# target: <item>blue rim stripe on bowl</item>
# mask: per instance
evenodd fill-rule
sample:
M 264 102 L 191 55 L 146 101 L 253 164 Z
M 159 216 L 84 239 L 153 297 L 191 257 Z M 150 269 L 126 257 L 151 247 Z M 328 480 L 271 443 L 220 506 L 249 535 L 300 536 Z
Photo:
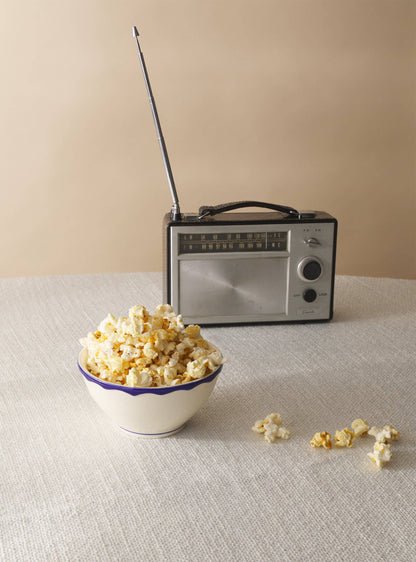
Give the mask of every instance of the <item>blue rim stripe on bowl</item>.
M 109 390 L 118 390 L 134 396 L 141 394 L 155 394 L 162 395 L 181 390 L 190 390 L 201 384 L 208 383 L 214 380 L 218 376 L 222 369 L 222 365 L 220 365 L 218 369 L 209 375 L 200 379 L 178 385 L 163 387 L 130 387 L 105 381 L 93 375 L 84 369 L 83 369 L 78 360 L 78 368 L 86 379 L 97 384 L 103 388 Z

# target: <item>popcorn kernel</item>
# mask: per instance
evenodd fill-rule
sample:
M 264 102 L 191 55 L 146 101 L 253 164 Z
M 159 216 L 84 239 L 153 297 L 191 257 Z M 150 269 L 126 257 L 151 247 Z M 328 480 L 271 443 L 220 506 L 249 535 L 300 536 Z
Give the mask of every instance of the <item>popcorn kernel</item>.
M 374 426 L 369 429 L 368 434 L 375 437 L 376 441 L 386 443 L 390 443 L 393 441 L 398 440 L 400 436 L 398 431 L 394 427 L 390 425 L 386 425 L 381 428 Z
M 368 435 L 367 434 L 369 429 L 370 429 L 370 425 L 364 420 L 360 418 L 354 420 L 351 424 L 351 428 L 353 429 L 354 435 L 355 437 Z
M 391 448 L 390 444 L 379 442 L 375 442 L 374 449 L 372 453 L 368 453 L 370 460 L 375 463 L 378 468 L 383 468 L 384 464 L 390 461 L 392 457 Z
M 342 429 L 344 430 L 337 430 L 335 434 L 334 441 L 334 445 L 337 447 L 352 447 L 353 443 L 354 433 L 347 428 Z
M 319 448 L 319 447 L 323 447 L 326 449 L 331 449 L 332 447 L 331 434 L 327 432 L 317 432 L 314 436 L 310 443 L 312 447 Z
M 263 433 L 264 437 L 267 442 L 272 443 L 279 439 L 288 439 L 291 432 L 286 428 L 281 426 L 282 418 L 280 414 L 276 413 L 271 413 L 263 420 L 257 420 L 254 424 L 251 429 L 257 433 Z

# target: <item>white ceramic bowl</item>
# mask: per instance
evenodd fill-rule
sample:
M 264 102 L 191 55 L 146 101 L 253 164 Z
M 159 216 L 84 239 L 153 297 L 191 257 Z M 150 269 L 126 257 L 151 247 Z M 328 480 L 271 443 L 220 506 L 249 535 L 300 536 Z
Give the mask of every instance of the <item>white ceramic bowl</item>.
M 222 365 L 213 373 L 201 379 L 175 386 L 157 387 L 148 388 L 130 387 L 107 382 L 91 374 L 86 368 L 87 350 L 83 349 L 79 354 L 78 365 L 91 396 L 102 410 L 118 425 L 123 429 L 139 437 L 154 438 L 169 436 L 181 430 L 189 419 L 205 404 L 213 390 L 222 367 Z

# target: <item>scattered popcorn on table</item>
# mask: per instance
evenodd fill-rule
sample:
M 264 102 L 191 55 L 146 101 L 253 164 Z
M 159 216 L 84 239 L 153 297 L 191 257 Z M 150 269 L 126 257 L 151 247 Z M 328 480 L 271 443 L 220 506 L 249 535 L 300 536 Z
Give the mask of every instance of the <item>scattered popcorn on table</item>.
M 170 305 L 164 304 L 157 307 L 151 316 L 144 306 L 137 305 L 130 308 L 128 317 L 116 319 L 111 313 L 101 322 L 96 331 L 79 340 L 88 352 L 87 367 L 92 374 L 108 382 L 135 387 L 171 386 L 188 382 L 205 377 L 215 371 L 224 361 L 221 352 L 212 344 L 202 338 L 199 326 L 191 325 L 185 328 L 181 315 L 176 315 Z
M 284 427 L 281 427 L 282 419 L 280 414 L 276 413 L 271 413 L 263 420 L 257 420 L 251 429 L 257 433 L 263 433 L 266 441 L 270 443 L 274 442 L 278 439 L 288 439 L 290 435 L 290 431 Z
M 354 420 L 351 424 L 351 428 L 352 428 L 354 433 L 354 437 L 363 436 L 367 435 L 369 428 L 370 430 L 370 425 L 364 420 L 360 418 Z
M 314 436 L 310 443 L 312 447 L 319 448 L 319 447 L 323 447 L 326 449 L 331 449 L 332 447 L 331 434 L 327 432 L 317 432 Z
M 399 433 L 395 428 L 390 425 L 386 425 L 382 428 L 375 426 L 371 427 L 365 420 L 358 418 L 351 423 L 351 430 L 347 428 L 335 431 L 334 442 L 335 447 L 352 447 L 354 438 L 361 436 L 370 435 L 375 437 L 376 441 L 374 447 L 373 452 L 367 454 L 373 463 L 379 468 L 383 468 L 384 464 L 390 461 L 392 457 L 391 447 L 390 443 L 399 439 Z M 317 432 L 310 443 L 312 447 L 323 447 L 327 449 L 332 449 L 331 434 L 326 432 Z
M 374 462 L 378 468 L 382 468 L 385 463 L 390 461 L 392 456 L 391 449 L 391 445 L 389 444 L 376 441 L 374 448 L 373 453 L 367 453 L 372 462 Z
M 382 468 L 386 462 L 390 462 L 392 455 L 390 443 L 399 439 L 399 433 L 392 425 L 386 425 L 381 428 L 377 426 L 374 426 L 369 429 L 368 434 L 374 436 L 376 440 L 373 451 L 372 453 L 368 453 L 369 458 L 375 463 L 378 468 Z
M 353 442 L 354 434 L 352 431 L 347 428 L 342 429 L 344 430 L 337 430 L 335 434 L 334 441 L 334 445 L 337 447 L 352 447 Z
M 267 415 L 265 419 L 263 420 L 257 420 L 252 428 L 252 430 L 257 432 L 258 433 L 264 433 L 265 431 L 264 424 L 268 424 L 270 422 L 278 426 L 281 425 L 282 421 L 281 415 L 277 413 L 272 413 L 268 415 Z
M 377 442 L 386 443 L 391 443 L 391 442 L 399 439 L 399 432 L 394 428 L 390 425 L 386 425 L 381 428 L 374 426 L 368 431 L 368 434 L 374 436 Z

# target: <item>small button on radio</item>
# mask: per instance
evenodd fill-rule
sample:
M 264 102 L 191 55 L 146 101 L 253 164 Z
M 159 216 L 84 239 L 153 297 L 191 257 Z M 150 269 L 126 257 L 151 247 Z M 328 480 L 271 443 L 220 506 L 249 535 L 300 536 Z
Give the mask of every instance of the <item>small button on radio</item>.
M 317 294 L 315 290 L 313 289 L 306 289 L 303 293 L 303 298 L 305 301 L 306 302 L 310 303 L 315 301 L 317 297 Z
M 313 282 L 318 280 L 321 276 L 323 271 L 323 267 L 320 261 L 316 257 L 311 256 L 305 257 L 299 262 L 297 269 L 298 275 L 303 281 L 308 282 Z

